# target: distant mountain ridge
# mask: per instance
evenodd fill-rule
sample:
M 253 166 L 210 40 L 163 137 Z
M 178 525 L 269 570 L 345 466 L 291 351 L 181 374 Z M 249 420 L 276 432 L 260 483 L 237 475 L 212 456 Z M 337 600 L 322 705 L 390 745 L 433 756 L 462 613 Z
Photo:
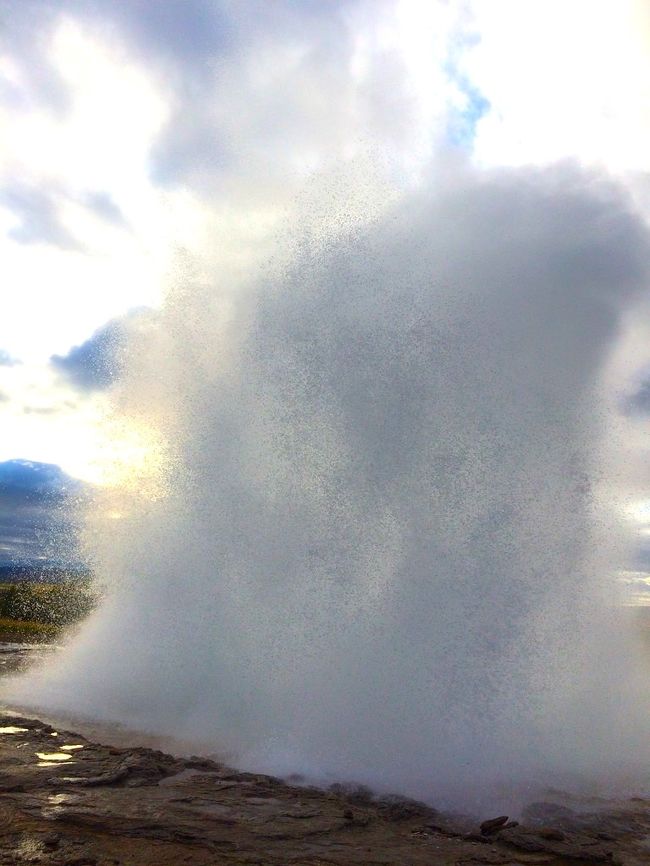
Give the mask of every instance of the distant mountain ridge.
M 67 567 L 55 565 L 0 564 L 0 583 L 38 582 L 43 583 L 58 583 L 68 580 L 83 580 L 91 577 L 92 573 L 87 569 L 81 566 L 77 567 Z
M 0 462 L 0 581 L 33 579 L 42 580 L 61 580 L 64 573 L 83 571 L 76 547 L 75 511 L 79 500 L 89 488 L 86 484 L 70 476 L 55 464 L 18 458 Z
M 30 493 L 41 495 L 68 495 L 80 492 L 84 487 L 83 483 L 66 474 L 58 465 L 27 460 L 21 458 L 0 462 L 0 495 Z

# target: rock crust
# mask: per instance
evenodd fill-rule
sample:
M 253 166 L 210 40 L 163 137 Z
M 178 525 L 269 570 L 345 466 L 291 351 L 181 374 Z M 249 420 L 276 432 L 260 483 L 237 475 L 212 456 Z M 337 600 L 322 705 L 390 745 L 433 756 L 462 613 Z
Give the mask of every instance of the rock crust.
M 326 790 L 259 774 L 243 773 L 205 758 L 182 759 L 147 748 L 112 748 L 54 728 L 36 719 L 11 716 L 0 736 L 0 864 L 40 863 L 55 866 L 150 866 L 236 864 L 315 866 L 417 866 L 479 864 L 568 866 L 572 863 L 587 862 L 634 866 L 650 863 L 650 801 L 635 799 L 577 811 L 559 803 L 533 803 L 523 812 L 518 823 L 503 815 L 497 818 L 442 815 L 429 805 L 398 796 L 378 797 L 363 786 L 337 784 Z

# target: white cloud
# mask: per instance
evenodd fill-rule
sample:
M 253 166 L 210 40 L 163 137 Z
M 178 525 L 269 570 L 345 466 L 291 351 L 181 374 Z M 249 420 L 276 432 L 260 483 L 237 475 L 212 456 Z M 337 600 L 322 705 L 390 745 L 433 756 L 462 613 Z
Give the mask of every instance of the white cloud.
M 650 148 L 650 86 L 647 7 L 641 2 L 522 3 L 512 0 L 491 3 L 390 0 L 319 4 L 190 2 L 132 6 L 96 0 L 48 7 L 27 0 L 12 14 L 12 33 L 0 50 L 0 188 L 15 192 L 0 202 L 0 257 L 4 290 L 0 323 L 0 346 L 24 360 L 37 376 L 52 354 L 64 354 L 102 324 L 135 306 L 160 304 L 168 286 L 186 278 L 176 253 L 183 247 L 195 254 L 196 268 L 234 285 L 263 265 L 284 222 L 295 209 L 331 228 L 342 213 L 309 215 L 313 172 L 321 172 L 320 187 L 332 183 L 334 200 L 346 185 L 355 220 L 376 213 L 381 199 L 422 180 L 432 160 L 464 160 L 469 154 L 479 165 L 542 163 L 570 155 L 620 172 L 636 168 L 635 191 Z M 52 402 L 63 399 L 52 383 Z
M 472 2 L 471 7 L 480 41 L 464 56 L 464 68 L 491 103 L 491 109 L 478 123 L 474 152 L 478 163 L 503 164 L 545 163 L 572 156 L 587 162 L 597 162 L 616 172 L 647 169 L 650 150 L 650 37 L 648 5 L 641 0 L 613 2 L 606 0 L 548 0 L 542 3 L 501 0 L 491 3 Z

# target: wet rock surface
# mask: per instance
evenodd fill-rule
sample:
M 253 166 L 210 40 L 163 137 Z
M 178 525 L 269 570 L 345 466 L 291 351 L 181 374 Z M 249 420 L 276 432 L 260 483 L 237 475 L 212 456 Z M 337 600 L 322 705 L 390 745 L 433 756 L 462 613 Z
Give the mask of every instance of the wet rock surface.
M 558 866 L 579 862 L 600 862 L 631 866 L 650 863 L 650 799 L 602 803 L 579 812 L 559 803 L 532 803 L 515 823 L 506 816 L 474 818 L 442 815 L 428 805 L 397 796 L 378 798 L 362 786 L 334 785 L 329 791 L 285 782 L 268 776 L 241 772 L 204 758 L 177 758 L 152 749 L 106 747 L 30 718 L 4 717 L 0 735 L 0 864 L 34 863 L 85 866 L 132 864 L 299 864 L 305 866 L 332 864 L 414 864 L 521 864 Z

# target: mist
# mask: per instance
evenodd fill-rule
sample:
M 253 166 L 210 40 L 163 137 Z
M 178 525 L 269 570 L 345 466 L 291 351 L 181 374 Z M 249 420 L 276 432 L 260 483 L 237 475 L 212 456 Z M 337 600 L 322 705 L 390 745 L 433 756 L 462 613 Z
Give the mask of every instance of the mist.
M 352 780 L 448 805 L 470 807 L 509 787 L 643 785 L 638 766 L 649 758 L 648 692 L 640 648 L 624 619 L 614 573 L 631 542 L 603 494 L 611 480 L 603 456 L 609 427 L 601 377 L 619 334 L 622 316 L 648 283 L 649 246 L 646 231 L 624 191 L 602 174 L 568 163 L 549 168 L 482 170 L 440 164 L 417 189 L 388 196 L 370 189 L 377 206 L 364 215 L 346 213 L 346 192 L 322 180 L 308 206 L 329 219 L 310 219 L 297 206 L 266 263 L 229 282 L 219 271 L 183 276 L 172 286 L 162 311 L 126 350 L 126 372 L 114 391 L 115 415 L 149 427 L 163 444 L 156 492 L 128 487 L 98 499 L 88 518 L 85 547 L 106 593 L 104 602 L 59 655 L 4 688 L 4 699 L 206 743 L 238 765 L 278 774 L 299 773 L 317 781 Z M 122 519 L 101 521 L 109 501 Z

